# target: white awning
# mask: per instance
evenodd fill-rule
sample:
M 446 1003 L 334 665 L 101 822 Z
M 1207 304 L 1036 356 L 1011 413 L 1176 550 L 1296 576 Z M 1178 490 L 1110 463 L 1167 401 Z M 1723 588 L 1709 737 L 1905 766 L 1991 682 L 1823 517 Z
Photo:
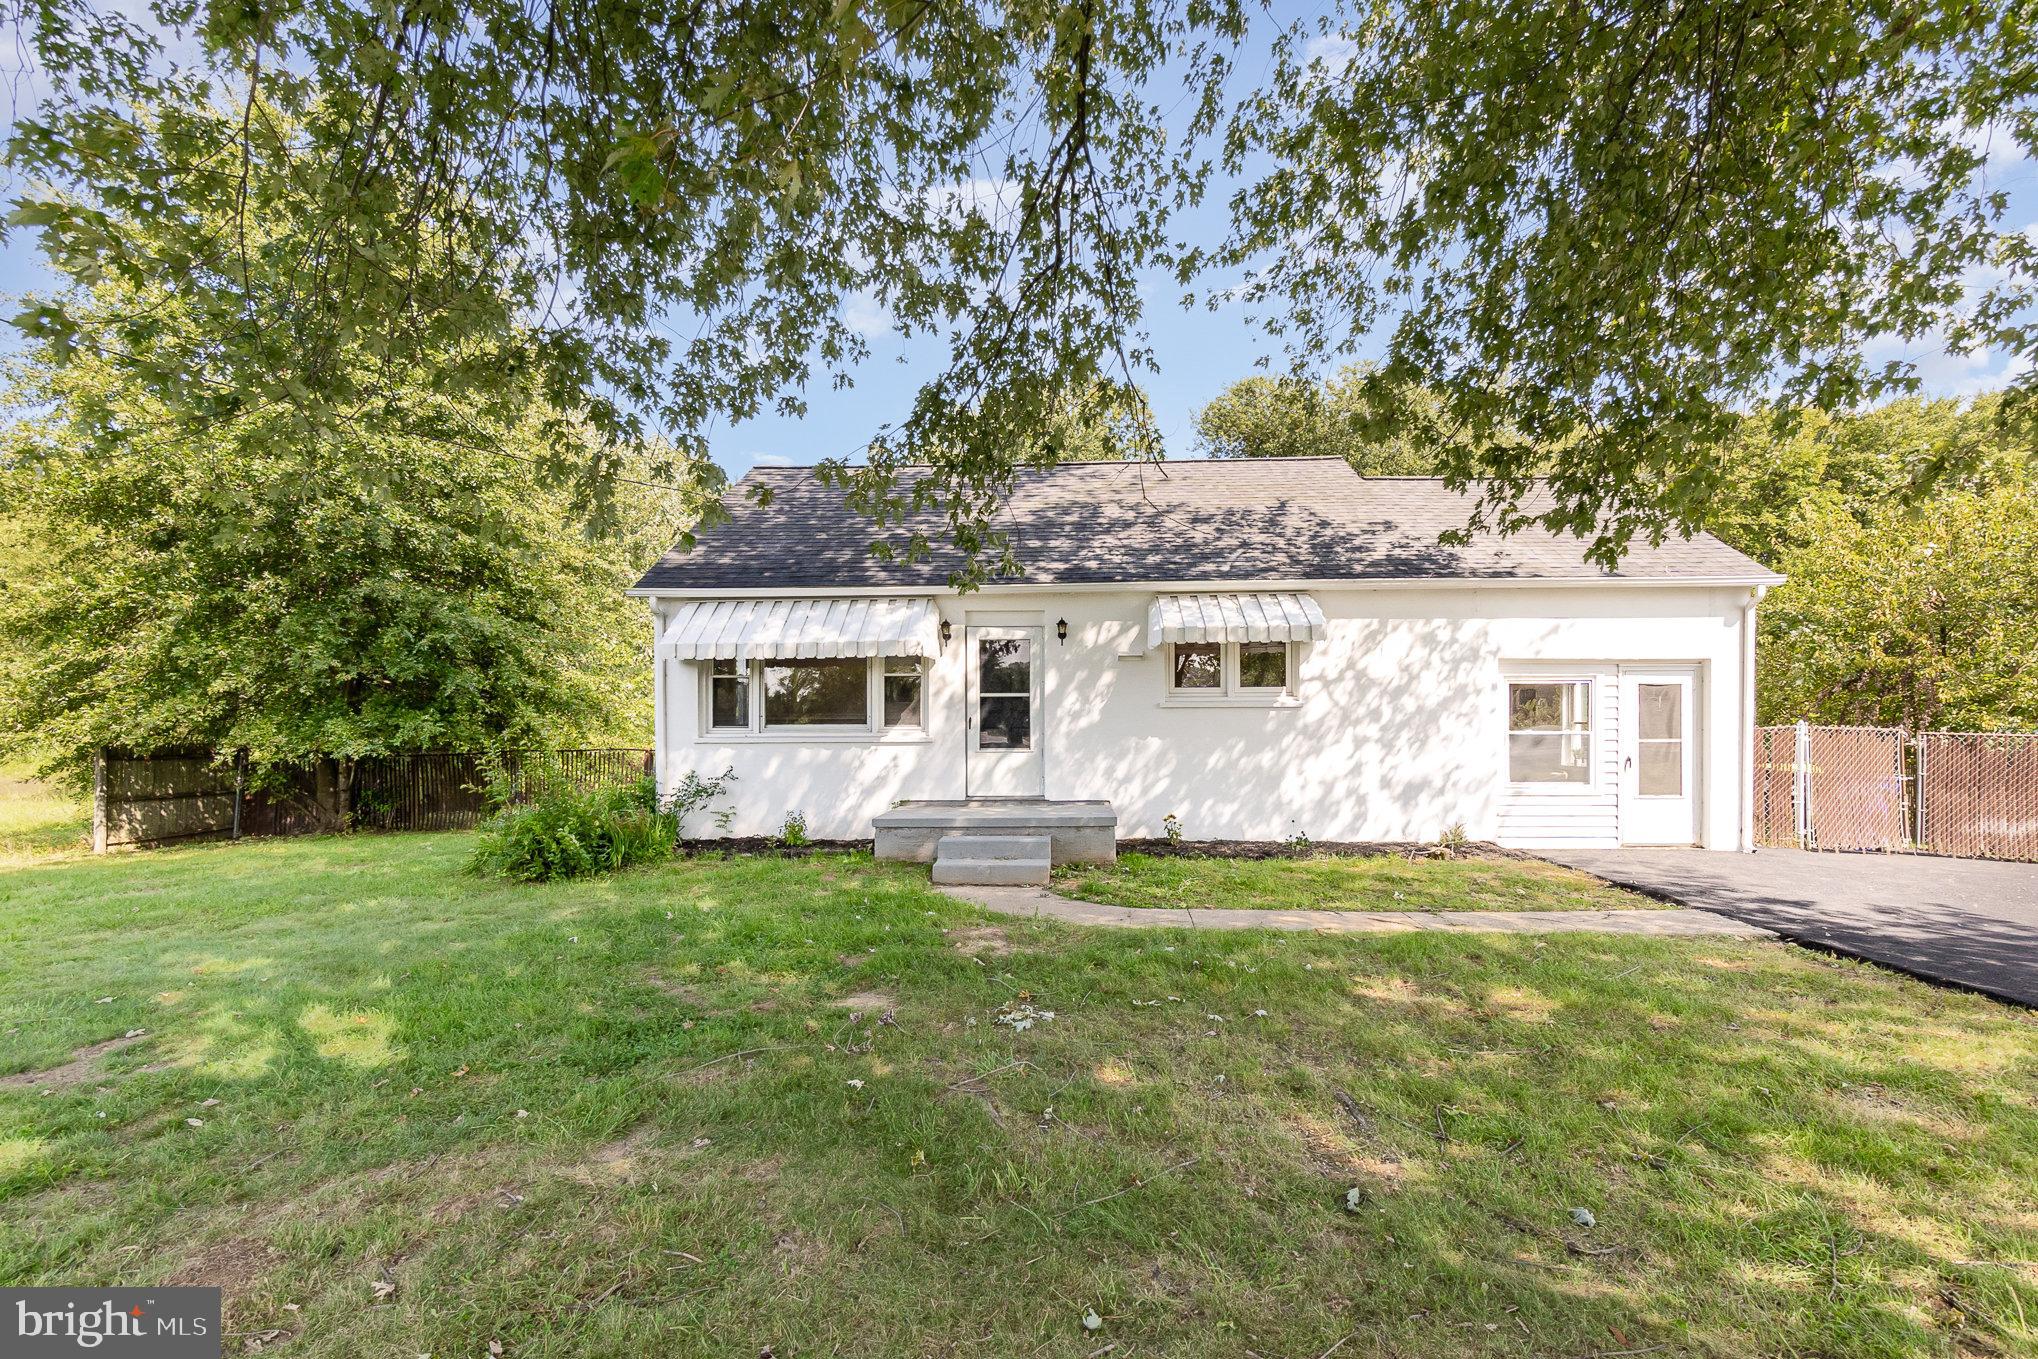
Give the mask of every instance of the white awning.
M 766 659 L 936 655 L 940 649 L 939 614 L 931 598 L 874 598 L 718 600 L 690 601 L 679 605 L 659 641 L 656 653 L 660 659 Z
M 1148 646 L 1172 643 L 1242 642 L 1307 642 L 1320 640 L 1326 619 L 1318 603 L 1305 594 L 1280 592 L 1234 594 L 1158 595 L 1148 611 Z

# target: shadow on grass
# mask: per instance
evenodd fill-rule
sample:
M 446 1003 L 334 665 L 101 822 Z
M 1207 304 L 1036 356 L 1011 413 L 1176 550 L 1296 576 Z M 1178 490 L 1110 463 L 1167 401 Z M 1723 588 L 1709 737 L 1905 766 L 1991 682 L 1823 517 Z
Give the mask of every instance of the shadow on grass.
M 1107 1342 L 1175 1355 L 1356 1353 L 1714 1353 L 1931 1354 L 2028 1347 L 2038 1251 L 2038 1032 L 2028 1015 L 1779 945 L 1599 937 L 1402 936 L 1362 939 L 1178 932 L 1094 933 L 984 918 L 928 889 L 912 869 L 841 860 L 686 862 L 581 885 L 506 888 L 461 875 L 464 836 L 382 836 L 212 848 L 0 872 L 0 1070 L 45 1071 L 90 1042 L 146 1030 L 73 1085 L 0 1090 L 0 1271 L 19 1282 L 213 1281 L 228 1289 L 234 1331 L 277 1331 L 292 1353 L 473 1352 L 496 1338 L 514 1355 L 943 1352 L 1088 1354 Z

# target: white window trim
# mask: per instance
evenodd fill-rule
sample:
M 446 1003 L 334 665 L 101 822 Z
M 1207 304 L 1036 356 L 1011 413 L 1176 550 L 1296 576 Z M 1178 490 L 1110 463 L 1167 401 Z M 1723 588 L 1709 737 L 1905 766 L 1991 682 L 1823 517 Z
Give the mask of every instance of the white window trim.
M 1508 791 L 1561 796 L 1584 796 L 1598 793 L 1602 780 L 1600 743 L 1603 735 L 1599 709 L 1601 675 L 1553 670 L 1549 671 L 1508 671 L 1502 675 L 1502 770 L 1510 770 L 1512 739 L 1515 735 L 1570 735 L 1575 733 L 1534 730 L 1517 732 L 1507 724 L 1510 708 L 1509 689 L 1516 684 L 1533 685 L 1582 683 L 1587 686 L 1586 712 L 1587 716 L 1588 780 L 1583 783 L 1548 780 L 1515 780 L 1508 776 L 1504 782 Z
M 749 702 L 748 723 L 741 727 L 717 727 L 712 722 L 713 661 L 694 662 L 700 676 L 697 744 L 798 744 L 808 742 L 880 744 L 925 744 L 932 739 L 925 725 L 929 671 L 925 658 L 918 658 L 922 691 L 920 724 L 883 725 L 884 657 L 822 659 L 864 660 L 866 668 L 866 712 L 870 715 L 864 724 L 766 725 L 765 720 L 765 694 L 762 669 L 771 662 L 754 658 L 743 663 Z
M 1175 684 L 1175 643 L 1164 644 L 1163 649 L 1165 694 L 1158 707 L 1248 707 L 1281 708 L 1301 706 L 1295 687 L 1297 658 L 1295 642 L 1284 643 L 1287 683 L 1280 687 L 1246 687 L 1240 681 L 1240 643 L 1227 641 L 1213 644 L 1220 646 L 1220 685 L 1213 689 L 1178 688 Z

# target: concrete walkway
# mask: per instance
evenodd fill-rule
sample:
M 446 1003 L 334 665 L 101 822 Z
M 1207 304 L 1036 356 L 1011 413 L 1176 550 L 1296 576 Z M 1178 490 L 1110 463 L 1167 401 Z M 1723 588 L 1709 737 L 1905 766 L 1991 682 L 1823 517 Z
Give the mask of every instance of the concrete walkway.
M 1382 911 L 1131 908 L 1072 900 L 1037 887 L 943 886 L 936 890 L 994 913 L 1090 926 L 1240 930 L 1263 929 L 1330 934 L 1365 934 L 1430 931 L 1542 934 L 1592 932 L 1661 937 L 1727 936 L 1749 938 L 1768 937 L 1771 931 L 1707 911 L 1691 909 L 1515 912 L 1499 911 Z
M 1645 893 L 1766 927 L 1785 938 L 1887 966 L 1921 977 L 2038 1009 L 2038 864 L 1916 856 L 1764 849 L 1749 855 L 1696 849 L 1636 849 L 1546 852 L 1545 857 Z

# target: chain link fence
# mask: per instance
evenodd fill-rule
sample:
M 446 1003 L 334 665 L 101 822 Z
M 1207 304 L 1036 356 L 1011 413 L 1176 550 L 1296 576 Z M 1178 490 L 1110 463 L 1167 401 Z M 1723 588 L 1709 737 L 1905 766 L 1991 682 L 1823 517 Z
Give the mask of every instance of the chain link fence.
M 1917 838 L 1920 846 L 1936 853 L 1996 859 L 2038 860 L 2038 733 L 1923 733 L 1917 738 L 1916 749 L 1919 809 Z
M 2038 733 L 1910 733 L 1901 728 L 1823 726 L 1800 723 L 1755 729 L 1753 816 L 1757 844 L 1811 849 L 1929 853 L 1963 857 L 2038 861 Z

